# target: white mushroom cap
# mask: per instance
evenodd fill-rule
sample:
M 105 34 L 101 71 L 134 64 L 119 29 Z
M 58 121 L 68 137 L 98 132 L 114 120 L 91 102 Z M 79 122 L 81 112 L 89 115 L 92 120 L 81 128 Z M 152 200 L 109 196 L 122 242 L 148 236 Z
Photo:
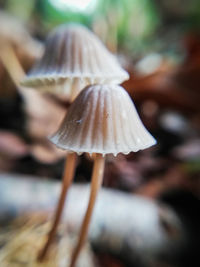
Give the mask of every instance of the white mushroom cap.
M 112 153 L 116 155 L 119 153 L 127 154 L 132 151 L 136 152 L 136 151 L 147 148 L 155 144 L 156 140 L 151 135 L 145 128 L 139 117 L 132 101 L 128 94 L 121 86 L 113 85 L 92 85 L 85 88 L 79 95 L 70 107 L 67 114 L 58 130 L 50 139 L 57 147 L 79 153 L 84 153 L 82 152 L 107 154 Z
M 79 91 L 87 85 L 97 83 L 112 83 L 119 84 L 128 79 L 129 77 L 128 73 L 121 68 L 115 56 L 109 52 L 100 40 L 90 31 L 85 27 L 78 24 L 64 24 L 55 29 L 47 38 L 46 47 L 43 57 L 34 66 L 22 83 L 23 85 L 36 88 L 60 93 L 60 92 L 68 94 L 72 84 L 74 84 L 74 80 L 80 79 L 78 84 L 76 80 L 76 90 Z

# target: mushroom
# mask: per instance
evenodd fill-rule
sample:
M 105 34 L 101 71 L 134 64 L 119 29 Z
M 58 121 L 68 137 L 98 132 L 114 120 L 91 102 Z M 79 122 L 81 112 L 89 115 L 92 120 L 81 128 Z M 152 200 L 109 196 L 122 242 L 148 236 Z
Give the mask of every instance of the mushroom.
M 43 91 L 48 91 L 64 95 L 72 101 L 85 86 L 96 83 L 106 83 L 113 84 L 120 83 L 129 78 L 129 76 L 127 72 L 121 68 L 114 55 L 113 55 L 108 51 L 97 37 L 84 26 L 77 24 L 64 24 L 55 29 L 49 36 L 47 39 L 46 46 L 43 56 L 35 65 L 22 82 L 23 85 L 30 87 L 36 88 Z M 50 231 L 48 240 L 39 257 L 40 261 L 44 258 L 53 239 L 62 213 L 66 193 L 73 177 L 76 163 L 76 153 L 72 153 L 67 156 L 66 167 L 64 172 L 62 189 L 55 216 L 51 231 Z
M 84 26 L 77 24 L 70 23 L 68 24 L 64 24 L 58 27 L 53 31 L 49 35 L 46 42 L 46 48 L 42 57 L 33 67 L 26 77 L 21 83 L 26 86 L 37 88 L 44 91 L 48 91 L 61 94 L 66 94 L 64 95 L 72 101 L 86 85 L 97 83 L 112 83 L 119 84 L 128 79 L 129 77 L 128 73 L 121 68 L 115 56 L 111 54 L 97 37 L 97 36 L 90 31 Z
M 105 160 L 105 155 L 111 153 L 116 156 L 119 153 L 127 154 L 132 151 L 135 152 L 142 149 L 148 148 L 156 143 L 155 139 L 151 135 L 144 127 L 139 117 L 131 99 L 126 91 L 121 86 L 109 84 L 111 85 L 103 85 L 92 85 L 85 88 L 79 95 L 70 107 L 58 130 L 50 139 L 57 147 L 71 152 L 71 157 L 75 157 L 75 153 L 80 154 L 86 152 L 95 155 L 91 187 L 91 191 L 88 206 L 85 217 L 82 224 L 78 242 L 73 252 L 70 267 L 74 267 L 79 254 L 79 253 L 87 237 L 88 230 L 93 210 L 98 192 L 101 186 L 103 177 Z M 70 175 L 69 184 L 70 184 L 72 178 Z

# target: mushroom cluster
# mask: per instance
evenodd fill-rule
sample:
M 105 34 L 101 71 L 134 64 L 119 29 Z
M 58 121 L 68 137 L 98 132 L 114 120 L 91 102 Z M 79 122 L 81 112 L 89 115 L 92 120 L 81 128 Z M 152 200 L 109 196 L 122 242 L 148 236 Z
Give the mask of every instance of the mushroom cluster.
M 98 192 L 102 184 L 106 155 L 112 153 L 115 157 L 119 153 L 127 154 L 132 151 L 136 152 L 139 150 L 147 148 L 155 144 L 155 140 L 144 127 L 139 117 L 132 101 L 128 94 L 119 84 L 128 78 L 128 73 L 122 69 L 114 56 L 107 50 L 96 36 L 83 26 L 72 24 L 67 25 L 62 25 L 52 32 L 47 40 L 46 49 L 42 58 L 32 69 L 23 82 L 23 84 L 40 89 L 65 94 L 71 101 L 74 100 L 70 107 L 59 128 L 50 138 L 51 142 L 60 148 L 68 151 L 65 169 L 63 179 L 62 189 L 51 229 L 47 241 L 38 258 L 41 262 L 45 257 L 56 233 L 57 227 L 61 217 L 67 192 L 73 179 L 76 166 L 76 161 L 77 155 L 84 153 L 92 154 L 94 159 L 90 197 L 86 213 L 81 228 L 78 242 L 73 252 L 71 260 L 70 267 L 74 267 L 80 251 L 86 239 L 93 210 Z

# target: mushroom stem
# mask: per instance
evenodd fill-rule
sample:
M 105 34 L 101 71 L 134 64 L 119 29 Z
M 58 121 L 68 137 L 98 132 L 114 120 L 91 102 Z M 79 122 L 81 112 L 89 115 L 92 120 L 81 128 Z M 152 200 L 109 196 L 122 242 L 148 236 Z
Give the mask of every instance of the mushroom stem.
M 105 157 L 104 157 L 100 154 L 96 154 L 95 160 L 94 163 L 92 178 L 91 188 L 89 201 L 86 213 L 82 224 L 78 241 L 76 246 L 72 254 L 70 265 L 70 267 L 74 267 L 78 258 L 80 252 L 82 247 L 83 246 L 88 234 L 89 225 L 91 220 L 92 214 L 98 192 L 102 184 L 103 178 L 104 169 L 105 161 Z
M 10 44 L 8 43 L 4 44 L 6 45 L 1 46 L 0 56 L 0 60 L 1 60 L 3 64 L 11 78 L 14 83 L 19 90 L 20 91 L 21 91 L 20 84 L 20 79 L 21 81 L 23 77 L 24 79 L 25 73 L 20 63 L 19 59 L 18 59 L 14 50 Z
M 38 256 L 38 260 L 41 261 L 43 261 L 48 252 L 50 246 L 56 234 L 56 231 L 61 218 L 61 216 L 63 212 L 65 201 L 67 192 L 71 184 L 72 180 L 73 179 L 76 165 L 76 161 L 77 157 L 76 153 L 69 153 L 67 157 L 65 167 L 63 178 L 62 187 L 59 200 L 57 206 L 54 219 L 50 232 L 49 232 L 47 241 L 44 246 L 43 248 L 40 252 Z

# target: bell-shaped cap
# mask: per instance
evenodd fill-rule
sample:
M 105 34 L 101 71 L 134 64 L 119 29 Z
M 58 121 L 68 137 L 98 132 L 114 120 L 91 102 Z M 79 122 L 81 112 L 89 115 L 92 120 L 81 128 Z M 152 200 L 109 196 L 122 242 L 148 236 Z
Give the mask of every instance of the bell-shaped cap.
M 76 79 L 75 86 L 75 90 L 79 91 L 87 85 L 97 83 L 112 83 L 119 84 L 128 79 L 129 77 L 128 73 L 121 68 L 115 56 L 108 51 L 107 49 L 94 33 L 93 33 L 84 26 L 77 24 L 64 24 L 55 29 L 49 36 L 47 39 L 45 52 L 40 60 L 35 64 L 22 83 L 23 85 L 40 89 L 49 90 L 60 93 L 60 92 L 68 94 L 72 84 L 73 86 Z
M 86 152 L 91 153 L 98 153 L 105 154 L 112 153 L 115 155 L 122 153 L 126 154 L 132 151 L 136 152 L 136 151 L 150 147 L 156 143 L 155 139 L 151 135 L 145 128 L 140 119 L 132 101 L 128 94 L 121 86 L 115 85 L 92 85 L 85 88 L 78 96 L 69 108 L 68 112 L 56 133 L 49 139 L 59 148 L 80 153 Z

